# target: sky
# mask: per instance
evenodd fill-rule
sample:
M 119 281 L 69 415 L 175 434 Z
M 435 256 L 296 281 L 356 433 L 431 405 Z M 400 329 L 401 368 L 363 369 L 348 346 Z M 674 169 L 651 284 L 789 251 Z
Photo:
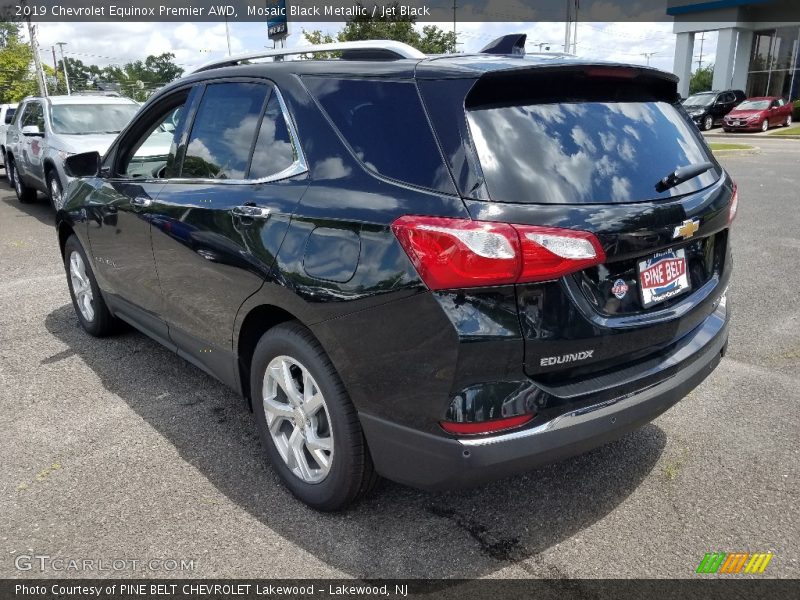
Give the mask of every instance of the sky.
M 39 23 L 37 33 L 41 58 L 47 64 L 53 64 L 51 46 L 58 42 L 68 42 L 63 51 L 69 57 L 102 66 L 144 59 L 147 55 L 173 52 L 177 63 L 189 72 L 206 61 L 227 55 L 225 23 L 141 23 L 135 22 L 113 23 L 48 23 Z M 645 65 L 649 54 L 650 65 L 668 71 L 672 69 L 675 41 L 671 22 L 637 23 L 581 22 L 578 26 L 577 56 Z M 563 51 L 565 23 L 551 22 L 532 23 L 528 22 L 459 22 L 457 26 L 459 51 L 476 52 L 491 40 L 506 33 L 528 33 L 528 52 L 543 50 L 549 45 L 552 51 Z M 234 54 L 272 47 L 272 42 L 267 38 L 266 23 L 230 22 L 231 49 Z M 309 23 L 290 23 L 289 47 L 306 45 L 302 30 L 318 29 L 335 34 L 345 23 Z M 716 32 L 707 32 L 703 45 L 703 65 L 713 60 L 716 43 Z M 695 69 L 699 58 L 700 39 L 698 34 L 695 45 Z M 436 24 L 451 31 L 453 23 Z

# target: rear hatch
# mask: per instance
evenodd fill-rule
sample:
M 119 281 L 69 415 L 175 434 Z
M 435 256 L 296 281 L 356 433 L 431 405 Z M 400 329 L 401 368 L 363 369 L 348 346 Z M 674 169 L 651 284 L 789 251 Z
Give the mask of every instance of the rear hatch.
M 490 71 L 471 81 L 420 80 L 418 84 L 466 205 L 473 219 L 592 232 L 605 252 L 598 263 L 551 281 L 517 284 L 517 302 L 525 343 L 525 371 L 539 381 L 553 383 L 645 359 L 663 351 L 701 323 L 711 313 L 727 281 L 729 210 L 734 188 L 678 102 L 673 76 L 649 69 L 573 64 Z M 670 181 L 669 175 L 688 166 L 690 172 Z

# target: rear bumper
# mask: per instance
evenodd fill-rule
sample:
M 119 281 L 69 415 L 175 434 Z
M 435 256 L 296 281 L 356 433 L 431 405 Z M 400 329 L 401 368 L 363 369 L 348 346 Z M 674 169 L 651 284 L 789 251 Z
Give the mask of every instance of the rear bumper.
M 515 474 L 589 450 L 617 438 L 651 421 L 683 398 L 712 372 L 724 354 L 728 336 L 728 308 L 723 304 L 689 335 L 696 341 L 697 351 L 680 362 L 680 368 L 667 378 L 643 389 L 568 412 L 538 426 L 489 437 L 455 439 L 419 431 L 361 412 L 361 421 L 377 471 L 389 479 L 419 488 L 437 490 L 468 487 Z

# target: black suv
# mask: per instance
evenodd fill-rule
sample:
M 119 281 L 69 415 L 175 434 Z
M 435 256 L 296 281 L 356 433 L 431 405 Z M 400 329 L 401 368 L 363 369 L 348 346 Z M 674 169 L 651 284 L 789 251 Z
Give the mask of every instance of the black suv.
M 91 152 L 66 159 L 75 181 L 57 218 L 58 237 L 77 316 L 86 332 L 99 337 L 113 332 L 118 319 L 128 322 L 239 392 L 251 403 L 269 459 L 291 492 L 319 510 L 339 510 L 371 488 L 378 475 L 421 488 L 442 489 L 482 483 L 595 447 L 646 423 L 680 400 L 715 368 L 726 349 L 729 316 L 725 296 L 731 271 L 729 229 L 736 210 L 736 189 L 679 105 L 675 76 L 648 68 L 594 63 L 571 58 L 489 54 L 428 57 L 394 43 L 388 51 L 371 42 L 335 46 L 341 58 L 211 66 L 167 86 L 148 101 L 102 159 Z M 139 148 L 171 122 L 175 138 L 168 156 L 144 156 Z
M 721 124 L 725 116 L 747 98 L 742 90 L 726 90 L 724 91 L 713 91 L 696 93 L 683 100 L 682 105 L 693 121 L 704 131 L 710 130 L 714 125 Z

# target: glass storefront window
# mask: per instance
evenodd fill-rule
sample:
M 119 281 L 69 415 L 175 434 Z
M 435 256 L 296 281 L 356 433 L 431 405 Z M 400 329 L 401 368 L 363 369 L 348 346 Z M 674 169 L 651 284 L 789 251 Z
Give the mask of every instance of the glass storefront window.
M 759 96 L 777 96 L 796 101 L 800 96 L 800 26 L 788 26 L 769 30 L 755 32 L 750 60 L 746 93 L 748 97 Z

